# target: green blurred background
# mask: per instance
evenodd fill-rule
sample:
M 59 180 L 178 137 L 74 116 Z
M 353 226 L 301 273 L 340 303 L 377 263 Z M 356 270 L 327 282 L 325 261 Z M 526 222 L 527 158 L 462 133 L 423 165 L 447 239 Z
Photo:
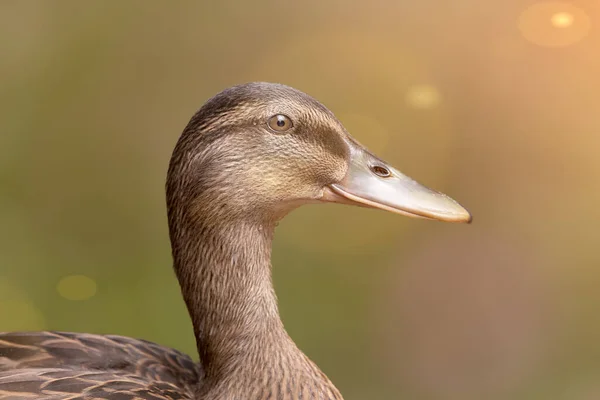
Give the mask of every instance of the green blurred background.
M 187 121 L 208 97 L 233 84 L 258 80 L 282 82 L 311 94 L 330 107 L 359 141 L 412 177 L 459 200 L 474 213 L 474 225 L 464 226 L 414 220 L 371 210 L 337 206 L 309 206 L 292 213 L 279 227 L 274 250 L 274 276 L 284 323 L 301 348 L 322 367 L 348 399 L 552 399 L 587 400 L 600 398 L 600 258 L 598 226 L 600 221 L 600 32 L 600 4 L 596 1 L 549 2 L 516 0 L 237 1 L 53 1 L 1 0 L 0 5 L 0 331 L 47 329 L 121 334 L 148 339 L 195 355 L 192 330 L 171 267 L 163 187 L 170 152 Z

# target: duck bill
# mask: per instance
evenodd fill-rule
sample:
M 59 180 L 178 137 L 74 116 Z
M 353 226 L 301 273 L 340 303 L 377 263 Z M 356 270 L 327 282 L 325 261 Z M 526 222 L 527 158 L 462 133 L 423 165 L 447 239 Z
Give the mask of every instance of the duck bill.
M 469 212 L 457 202 L 446 195 L 425 187 L 372 155 L 365 150 L 353 147 L 349 168 L 345 176 L 340 182 L 329 185 L 324 196 L 325 201 L 375 208 L 413 217 L 452 222 L 470 223 L 472 218 Z

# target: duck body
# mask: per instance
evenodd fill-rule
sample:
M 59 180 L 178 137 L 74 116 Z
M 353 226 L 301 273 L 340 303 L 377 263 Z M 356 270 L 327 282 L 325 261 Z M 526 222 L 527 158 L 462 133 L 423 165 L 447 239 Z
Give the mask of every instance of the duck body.
M 321 370 L 299 350 L 287 333 L 280 318 L 271 276 L 271 248 L 275 227 L 280 219 L 302 204 L 330 202 L 376 208 L 416 217 L 457 222 L 471 222 L 470 214 L 452 199 L 415 182 L 370 153 L 350 136 L 331 111 L 310 96 L 287 86 L 268 83 L 250 83 L 227 89 L 206 102 L 190 121 L 177 142 L 170 162 L 166 184 L 168 219 L 174 269 L 193 325 L 200 362 L 196 363 L 180 352 L 148 342 L 119 336 L 56 332 L 0 333 L 0 400 L 98 400 L 160 399 L 227 400 L 343 400 L 340 393 Z
M 53 400 L 84 399 L 148 399 L 159 400 L 194 399 L 195 388 L 202 375 L 201 367 L 188 356 L 178 351 L 149 342 L 115 335 L 100 335 L 81 333 L 53 332 L 17 332 L 0 334 L 0 400 L 43 399 Z

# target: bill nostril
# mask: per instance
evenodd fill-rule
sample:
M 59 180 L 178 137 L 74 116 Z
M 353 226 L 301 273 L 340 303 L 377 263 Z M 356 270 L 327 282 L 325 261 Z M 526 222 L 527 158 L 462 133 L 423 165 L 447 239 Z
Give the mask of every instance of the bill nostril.
M 379 165 L 373 165 L 371 166 L 370 167 L 371 171 L 378 176 L 384 178 L 390 177 L 392 175 L 390 170 L 387 168 L 383 166 Z

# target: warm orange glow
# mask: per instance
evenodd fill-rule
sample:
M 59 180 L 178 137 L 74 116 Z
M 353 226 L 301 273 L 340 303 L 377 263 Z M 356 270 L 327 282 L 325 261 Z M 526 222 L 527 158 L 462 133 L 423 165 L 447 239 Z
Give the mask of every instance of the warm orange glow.
M 551 17 L 551 21 L 552 25 L 558 28 L 564 28 L 568 27 L 572 25 L 574 19 L 572 14 L 565 12 L 560 12 L 555 14 Z
M 441 100 L 440 92 L 433 86 L 424 84 L 422 85 L 415 85 L 410 88 L 407 92 L 406 96 L 406 100 L 409 105 L 415 108 L 423 109 L 427 109 L 432 108 L 438 105 Z
M 519 27 L 524 37 L 529 41 L 535 44 L 546 47 L 562 47 L 571 45 L 580 41 L 586 37 L 590 30 L 591 26 L 590 18 L 586 11 L 569 3 L 563 2 L 541 2 L 532 5 L 523 11 L 519 19 Z

